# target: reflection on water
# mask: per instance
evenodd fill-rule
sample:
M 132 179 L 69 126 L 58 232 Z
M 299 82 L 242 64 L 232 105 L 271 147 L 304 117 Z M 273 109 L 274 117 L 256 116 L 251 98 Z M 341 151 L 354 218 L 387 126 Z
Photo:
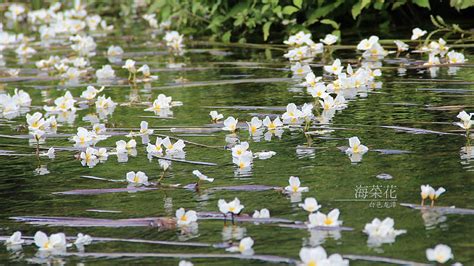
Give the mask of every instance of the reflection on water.
M 40 141 L 40 148 L 58 147 L 54 162 L 42 157 L 39 163 L 35 157 L 36 140 L 0 138 L 1 150 L 32 156 L 0 156 L 0 201 L 3 207 L 0 219 L 1 235 L 9 235 L 18 229 L 31 237 L 38 229 L 53 233 L 64 231 L 70 237 L 83 230 L 93 237 L 144 238 L 150 240 L 185 241 L 212 243 L 223 241 L 237 242 L 248 235 L 254 238 L 256 254 L 276 255 L 297 258 L 300 245 L 314 247 L 322 245 L 333 253 L 371 255 L 384 251 L 384 256 L 425 262 L 426 241 L 450 244 L 460 261 L 468 261 L 469 253 L 465 251 L 471 240 L 461 241 L 474 221 L 467 215 L 460 219 L 449 218 L 434 209 L 422 208 L 420 220 L 417 211 L 399 206 L 388 209 L 371 208 L 368 204 L 334 199 L 352 199 L 354 188 L 385 182 L 397 187 L 398 202 L 419 202 L 419 187 L 423 184 L 441 185 L 448 190 L 439 201 L 439 205 L 472 208 L 469 199 L 474 161 L 474 150 L 452 124 L 461 108 L 472 106 L 474 68 L 464 66 L 419 68 L 400 64 L 404 62 L 412 63 L 420 58 L 384 59 L 357 64 L 353 59 L 361 55 L 348 50 L 335 51 L 333 56 L 341 58 L 344 68 L 350 62 L 356 69 L 364 64 L 382 69 L 383 75 L 367 86 L 339 91 L 348 102 L 341 110 L 326 109 L 300 86 L 302 76 L 291 79 L 290 65 L 282 56 L 284 52 L 278 49 L 268 48 L 268 57 L 263 58 L 261 48 L 240 48 L 189 42 L 183 55 L 173 55 L 157 45 L 162 37 L 140 29 L 108 38 L 95 36 L 97 43 L 97 56 L 89 62 L 87 76 L 71 72 L 60 80 L 38 69 L 35 63 L 50 56 L 66 57 L 68 47 L 58 42 L 47 47 L 36 47 L 38 54 L 18 58 L 12 53 L 4 53 L 0 58 L 1 85 L 0 94 L 13 94 L 15 88 L 25 90 L 32 98 L 31 106 L 0 114 L 0 135 L 28 135 L 25 114 L 43 110 L 43 105 L 52 106 L 55 99 L 63 95 L 67 88 L 76 100 L 88 85 L 104 84 L 104 101 L 110 97 L 117 105 L 102 107 L 83 101 L 78 109 L 46 113 L 46 117 L 55 116 L 58 123 L 57 134 L 75 134 L 79 126 L 90 129 L 94 124 L 101 123 L 112 132 L 111 137 L 100 142 L 114 158 L 96 164 L 93 168 L 83 167 L 67 136 L 46 137 Z M 105 227 L 70 228 L 35 226 L 9 220 L 13 216 L 27 215 L 62 216 L 119 219 L 149 217 L 174 217 L 176 209 L 181 208 L 210 212 L 217 212 L 217 199 L 238 197 L 245 206 L 243 213 L 248 215 L 252 210 L 268 208 L 273 217 L 307 221 L 307 214 L 296 206 L 302 199 L 302 193 L 283 194 L 278 191 L 250 191 L 207 190 L 217 186 L 264 185 L 274 187 L 286 187 L 290 176 L 299 176 L 310 189 L 304 196 L 317 198 L 324 212 L 337 208 L 341 210 L 345 225 L 355 229 L 347 232 L 313 230 L 303 231 L 292 228 L 281 228 L 269 223 L 245 223 L 223 226 L 221 221 L 198 220 L 199 224 L 160 231 L 146 227 L 109 228 Z M 167 155 L 187 162 L 173 162 L 162 182 L 167 185 L 185 185 L 197 181 L 191 174 L 194 169 L 216 179 L 213 183 L 202 184 L 198 192 L 193 185 L 187 189 L 168 187 L 150 191 L 132 191 L 128 193 L 105 193 L 94 195 L 57 195 L 51 193 L 76 189 L 125 188 L 125 184 L 80 178 L 85 175 L 117 180 L 122 179 L 128 171 L 144 171 L 155 183 L 163 172 L 163 160 L 147 155 L 146 144 L 155 142 L 157 133 L 187 140 L 185 151 Z M 254 116 L 261 118 L 281 116 L 288 102 L 294 102 L 299 109 L 304 103 L 314 105 L 314 122 L 305 135 L 301 125 L 270 129 L 258 129 L 250 135 L 246 123 Z M 380 241 L 368 241 L 360 231 L 364 224 L 381 215 L 391 217 L 403 228 L 409 228 L 408 233 L 398 237 L 396 242 L 375 248 Z M 26 246 L 19 250 L 0 248 L 0 262 L 67 264 L 73 259 L 34 256 L 35 248 Z M 276 151 L 275 155 L 265 160 L 254 159 L 249 165 L 242 168 L 232 163 L 231 148 L 247 140 L 251 151 Z M 158 79 L 129 85 L 121 66 L 127 58 L 133 58 L 139 65 L 148 64 L 152 75 L 159 75 Z M 347 137 L 358 136 L 369 149 L 388 149 L 412 152 L 387 154 L 372 151 L 364 155 L 354 154 L 348 156 L 337 148 L 347 144 Z M 147 121 L 155 135 L 140 135 L 135 148 L 115 154 L 116 141 L 128 140 L 124 135 L 131 131 L 137 132 L 141 121 Z M 211 123 L 208 113 L 212 110 L 239 119 L 238 131 L 234 133 L 220 131 L 222 123 Z M 94 252 L 138 252 L 132 244 L 109 243 L 93 245 Z M 162 93 L 182 102 L 182 106 L 144 111 Z M 382 126 L 408 127 L 454 134 L 417 134 L 397 131 Z M 122 56 L 103 56 L 110 45 L 119 45 L 125 50 Z M 139 252 L 157 252 L 156 247 L 142 244 Z M 3 75 L 5 69 L 19 69 L 18 77 Z M 219 265 L 234 265 L 236 260 L 213 260 Z M 310 66 L 317 76 L 323 75 L 321 66 Z M 89 212 L 90 209 L 117 210 L 117 213 Z M 161 246 L 159 252 L 177 252 L 176 248 Z M 171 128 L 186 132 L 198 128 L 194 134 L 181 134 Z M 99 257 L 89 263 L 109 262 Z M 442 228 L 458 229 L 448 235 Z M 217 166 L 198 164 L 193 162 L 211 162 Z M 134 43 L 126 39 L 125 35 L 133 35 Z M 187 249 L 182 252 L 209 252 Z M 117 259 L 114 263 L 129 262 L 125 259 Z M 466 48 L 470 63 L 474 60 Z M 255 261 L 244 261 L 250 265 Z

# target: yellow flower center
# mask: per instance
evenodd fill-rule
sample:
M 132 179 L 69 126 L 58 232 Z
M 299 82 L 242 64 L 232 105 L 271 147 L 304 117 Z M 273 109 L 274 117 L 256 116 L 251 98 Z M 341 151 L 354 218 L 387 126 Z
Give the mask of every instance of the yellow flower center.
M 298 192 L 299 187 L 297 186 L 292 185 L 294 186 L 291 187 L 293 192 Z
M 355 145 L 353 148 L 353 152 L 356 153 L 360 152 L 359 151 L 359 145 Z
M 235 207 L 229 207 L 229 211 L 232 212 L 236 211 L 235 210 Z
M 317 265 L 316 261 L 312 260 L 308 262 L 307 265 L 308 266 L 317 266 Z
M 180 219 L 182 221 L 187 221 L 187 219 L 186 215 L 182 215 Z
M 139 178 L 136 174 L 133 179 L 133 182 L 138 183 L 139 182 Z
M 326 219 L 325 217 L 324 224 L 327 226 L 332 225 L 333 224 L 333 220 L 332 219 L 327 217 Z

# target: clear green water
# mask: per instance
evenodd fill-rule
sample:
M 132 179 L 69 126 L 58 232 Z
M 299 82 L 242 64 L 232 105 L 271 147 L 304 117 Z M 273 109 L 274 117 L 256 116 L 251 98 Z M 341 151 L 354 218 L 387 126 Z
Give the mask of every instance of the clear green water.
M 169 132 L 170 127 L 209 127 L 209 110 L 217 110 L 227 116 L 232 115 L 244 122 L 256 114 L 280 114 L 284 112 L 269 110 L 247 110 L 209 107 L 255 106 L 282 107 L 291 102 L 300 105 L 313 99 L 303 91 L 290 90 L 298 81 L 219 84 L 221 80 L 229 80 L 291 77 L 288 63 L 282 56 L 285 51 L 193 44 L 187 44 L 186 56 L 174 60 L 196 70 L 165 69 L 172 57 L 144 33 L 130 42 L 118 37 L 96 38 L 98 56 L 91 59 L 93 67 L 98 68 L 108 61 L 102 55 L 109 44 L 119 44 L 126 52 L 125 58 L 133 58 L 140 65 L 146 62 L 159 79 L 151 84 L 151 89 L 145 89 L 143 83 L 134 88 L 125 84 L 107 86 L 104 93 L 118 103 L 126 103 L 137 94 L 141 101 L 149 101 L 161 93 L 183 102 L 183 106 L 173 108 L 173 119 L 142 118 L 153 114 L 143 111 L 144 105 L 118 106 L 106 123 L 108 128 L 137 128 L 142 120 L 148 121 L 151 128 L 163 128 L 158 133 L 223 148 L 208 148 L 186 145 L 186 159 L 216 163 L 220 166 L 199 166 L 175 162 L 164 183 L 188 184 L 195 181 L 192 171 L 197 169 L 216 180 L 204 187 L 256 184 L 285 187 L 291 175 L 298 176 L 311 190 L 302 197 L 316 197 L 324 213 L 339 207 L 344 225 L 356 230 L 341 232 L 339 238 L 325 238 L 322 245 L 330 253 L 372 255 L 426 263 L 425 250 L 441 243 L 451 246 L 456 260 L 468 265 L 474 260 L 472 234 L 474 216 L 443 215 L 437 224 L 428 226 L 420 211 L 398 206 L 391 208 L 371 208 L 368 202 L 339 201 L 343 199 L 353 199 L 356 186 L 397 185 L 397 203 L 419 203 L 420 184 L 445 187 L 447 191 L 437 205 L 474 209 L 472 198 L 474 161 L 460 159 L 460 149 L 467 144 L 465 137 L 458 135 L 416 134 L 396 131 L 382 126 L 400 126 L 461 133 L 452 123 L 464 105 L 468 111 L 474 112 L 474 70 L 471 64 L 460 68 L 456 75 L 449 75 L 445 66 L 434 78 L 424 69 L 409 69 L 404 76 L 397 75 L 396 64 L 387 60 L 384 64 L 393 68 L 383 69 L 382 88 L 351 100 L 348 108 L 336 114 L 330 126 L 336 130 L 313 138 L 314 154 L 299 154 L 296 147 L 307 146 L 307 140 L 302 132 L 285 130 L 280 140 L 254 142 L 244 129 L 238 135 L 242 141 L 250 141 L 251 151 L 272 150 L 278 154 L 269 160 L 255 160 L 251 176 L 235 177 L 230 151 L 224 149 L 226 132 L 188 136 Z M 302 221 L 307 221 L 307 214 L 285 195 L 275 191 L 256 192 L 206 191 L 197 192 L 181 189 L 170 189 L 131 193 L 119 193 L 96 195 L 53 195 L 54 192 L 76 189 L 117 188 L 127 185 L 80 178 L 83 174 L 113 179 L 123 179 L 128 171 L 142 170 L 155 182 L 161 173 L 157 161 L 149 162 L 143 145 L 138 138 L 138 157 L 130 158 L 128 163 L 118 163 L 115 156 L 110 156 L 107 162 L 90 169 L 75 161 L 73 151 L 58 151 L 55 160 L 43 159 L 39 163 L 34 156 L 0 156 L 0 235 L 7 236 L 18 230 L 29 236 L 40 230 L 48 233 L 65 232 L 69 237 L 81 232 L 96 237 L 108 237 L 212 243 L 224 242 L 223 231 L 230 229 L 220 221 L 199 221 L 199 234 L 189 239 L 183 237 L 178 230 L 160 230 L 150 227 L 129 227 L 117 228 L 97 227 L 77 228 L 36 226 L 10 220 L 11 216 L 62 216 L 118 219 L 165 216 L 174 216 L 174 211 L 181 207 L 198 211 L 218 211 L 217 202 L 220 197 L 229 200 L 237 196 L 245 206 L 244 212 L 252 214 L 255 209 L 268 208 L 272 216 Z M 297 258 L 301 246 L 317 245 L 318 234 L 301 229 L 281 228 L 271 224 L 238 223 L 233 231 L 243 230 L 255 240 L 255 253 Z M 222 249 L 179 247 L 132 243 L 108 242 L 86 246 L 86 252 L 225 253 Z M 406 229 L 408 233 L 397 237 L 396 242 L 375 249 L 367 246 L 367 236 L 360 231 L 375 217 L 395 219 L 395 229 Z M 14 88 L 25 89 L 32 97 L 32 112 L 45 104 L 45 97 L 54 99 L 65 93 L 57 88 L 59 81 L 4 81 L 4 90 L 11 93 Z M 386 155 L 371 151 L 363 157 L 362 163 L 354 164 L 337 147 L 348 145 L 346 138 L 357 135 L 370 149 L 389 149 L 411 151 L 405 154 Z M 61 259 L 68 263 L 102 264 L 119 263 L 157 263 L 161 265 L 176 265 L 180 259 L 124 259 L 67 257 Z M 4 54 L 8 66 L 21 68 L 26 73 L 35 73 L 33 62 L 52 54 L 65 55 L 62 46 L 47 50 L 42 49 L 24 65 L 17 65 L 14 54 Z M 0 263 L 25 263 L 36 254 L 36 246 L 24 246 L 22 253 L 10 253 L 4 248 L 0 248 Z M 1 149 L 23 154 L 35 152 L 26 139 L 2 138 L 0 142 Z M 78 126 L 91 127 L 82 118 L 96 109 L 77 110 L 74 125 L 61 124 L 57 133 L 75 133 Z M 0 135 L 28 134 L 16 131 L 17 126 L 26 123 L 24 116 L 11 120 L 0 119 Z M 240 261 L 233 259 L 191 259 L 196 265 L 266 264 L 258 261 Z M 204 86 L 161 88 L 174 84 L 174 80 L 181 77 L 193 82 L 216 81 L 215 85 Z M 48 139 L 42 147 L 69 147 L 73 145 L 65 138 Z M 99 146 L 112 147 L 125 136 L 116 136 L 99 143 Z M 67 87 L 76 98 L 90 82 L 85 82 L 78 87 Z M 343 51 L 334 54 L 343 59 L 354 59 L 355 53 Z M 460 107 L 447 110 L 428 110 L 427 106 L 454 106 Z M 51 172 L 45 175 L 34 174 L 40 164 Z M 383 172 L 393 176 L 392 180 L 380 180 L 375 177 Z M 98 213 L 87 209 L 115 210 L 121 213 Z M 118 66 L 114 66 L 120 78 L 128 75 Z M 351 260 L 352 265 L 381 264 Z M 312 67 L 316 75 L 322 75 L 322 67 Z

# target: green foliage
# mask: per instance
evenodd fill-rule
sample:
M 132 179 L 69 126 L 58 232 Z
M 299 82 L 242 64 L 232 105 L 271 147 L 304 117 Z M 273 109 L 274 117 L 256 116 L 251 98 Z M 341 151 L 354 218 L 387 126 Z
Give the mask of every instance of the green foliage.
M 399 9 L 407 5 L 430 9 L 430 0 L 401 0 L 397 1 L 381 0 L 253 0 L 226 1 L 220 0 L 144 0 L 149 4 L 146 13 L 156 13 L 159 21 L 171 20 L 173 27 L 185 34 L 201 36 L 211 36 L 211 40 L 247 42 L 250 37 L 254 41 L 266 41 L 270 38 L 278 39 L 301 30 L 308 31 L 317 27 L 321 28 L 320 32 L 327 32 L 332 30 L 332 34 L 340 35 L 340 22 L 344 21 L 348 25 L 348 16 L 359 24 L 364 14 L 372 12 L 378 14 L 369 16 L 373 19 L 378 19 L 380 26 L 388 27 L 390 18 L 388 12 Z M 450 5 L 457 9 L 463 9 L 473 5 L 473 1 L 451 0 Z

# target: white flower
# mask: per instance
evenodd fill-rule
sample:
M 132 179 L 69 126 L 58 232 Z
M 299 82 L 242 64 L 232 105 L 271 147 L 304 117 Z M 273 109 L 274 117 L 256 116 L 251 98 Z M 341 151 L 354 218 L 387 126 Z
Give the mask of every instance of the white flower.
M 327 87 L 323 84 L 325 83 L 318 83 L 314 86 L 312 86 L 307 88 L 307 92 L 311 94 L 311 96 L 315 98 L 319 98 L 323 99 L 330 95 L 327 92 Z
M 253 156 L 252 152 L 248 151 L 244 151 L 241 156 L 235 157 L 233 157 L 233 163 L 239 167 L 239 169 L 244 170 L 248 169 L 251 167 L 253 160 Z
M 92 134 L 86 129 L 82 127 L 78 127 L 77 130 L 77 134 L 74 136 L 73 136 L 72 140 L 75 141 L 75 145 L 81 147 L 86 147 L 90 145 L 91 145 L 92 139 Z
M 91 31 L 95 31 L 97 28 L 102 19 L 99 15 L 91 15 L 93 16 L 88 16 L 86 17 L 86 21 L 87 25 Z
M 21 239 L 22 237 L 22 235 L 20 231 L 16 231 L 5 241 L 5 245 L 9 246 L 22 245 L 24 242 L 25 241 Z
M 313 44 L 313 42 L 311 38 L 311 33 L 304 33 L 302 30 L 294 35 L 292 35 L 287 39 L 289 40 L 284 41 L 284 43 L 290 46 L 299 46 L 305 44 L 309 45 Z
M 171 163 L 172 162 L 168 160 L 164 160 L 160 159 L 161 160 L 158 160 L 160 167 L 165 171 L 170 167 Z
M 56 251 L 63 252 L 66 250 L 66 246 L 67 246 L 65 234 L 63 233 L 52 234 L 49 238 L 46 234 L 40 231 L 37 231 L 34 237 L 34 241 L 37 247 L 39 247 L 39 250 L 44 251 Z
M 248 126 L 249 133 L 251 134 L 255 134 L 262 126 L 263 122 L 257 117 L 252 117 L 251 122 L 246 122 Z
M 109 47 L 107 51 L 107 56 L 112 57 L 117 57 L 122 56 L 124 52 L 122 48 L 119 46 L 115 46 L 113 45 Z
M 80 155 L 81 163 L 84 167 L 85 165 L 89 166 L 91 168 L 95 166 L 98 162 L 97 153 L 98 152 L 96 149 L 89 147 L 87 147 L 86 151 L 81 153 Z
M 305 76 L 305 80 L 301 85 L 308 87 L 312 87 L 316 86 L 316 84 L 323 78 L 321 77 L 316 77 L 314 73 L 312 71 Z
M 52 146 L 51 149 L 50 147 L 46 153 L 39 154 L 42 156 L 46 156 L 50 159 L 54 159 L 55 157 L 55 150 Z
M 294 176 L 291 176 L 289 179 L 289 186 L 286 186 L 285 189 L 288 192 L 292 193 L 305 192 L 309 191 L 309 188 L 307 187 L 301 187 L 299 178 Z
M 377 218 L 373 219 L 372 222 L 365 225 L 363 232 L 369 236 L 368 243 L 378 246 L 379 244 L 386 243 L 391 243 L 395 242 L 396 236 L 406 233 L 406 230 L 394 230 L 394 221 L 391 217 L 387 217 L 382 221 Z
M 180 261 L 178 266 L 193 266 L 194 264 L 188 261 L 182 260 Z
M 123 141 L 125 140 L 121 140 L 116 142 L 116 150 L 118 154 L 123 153 L 128 153 L 129 150 L 137 148 L 136 147 L 136 141 L 133 139 L 132 139 L 128 142 Z
M 148 129 L 148 122 L 144 121 L 141 121 L 140 126 L 140 134 L 145 135 L 149 135 L 153 134 L 154 130 Z
M 17 105 L 24 107 L 29 107 L 31 104 L 31 99 L 30 95 L 26 92 L 22 90 L 19 90 L 16 88 L 15 87 L 14 94 L 11 98 Z
M 290 68 L 293 73 L 293 75 L 302 77 L 306 75 L 306 74 L 311 72 L 311 68 L 310 66 L 306 64 L 302 65 L 300 62 L 296 62 L 295 64 L 290 67 L 292 68 Z
M 328 227 L 336 227 L 341 225 L 342 223 L 343 222 L 338 220 L 340 213 L 338 209 L 333 209 L 326 215 L 320 212 L 318 212 L 315 214 L 313 213 L 309 215 L 309 220 L 308 227 L 311 228 L 319 226 Z
M 36 53 L 36 50 L 28 46 L 24 43 L 23 43 L 19 45 L 17 49 L 15 49 L 15 52 L 20 56 L 26 56 L 31 55 Z
M 232 148 L 232 156 L 235 157 L 239 157 L 245 153 L 248 149 L 249 147 L 249 143 L 247 142 L 241 142 L 240 144 L 236 145 Z
M 91 56 L 96 55 L 94 51 L 97 45 L 96 44 L 94 40 L 91 36 L 85 36 L 83 37 L 79 35 L 77 35 L 69 38 L 74 43 L 71 45 L 71 49 L 77 52 L 81 56 Z M 76 24 L 81 26 L 79 27 L 85 27 L 85 23 L 81 22 L 81 24 Z
M 74 66 L 75 67 L 81 69 L 86 68 L 88 66 L 89 62 L 83 57 L 79 57 L 75 58 L 72 62 Z
M 237 128 L 238 119 L 233 118 L 235 117 L 230 116 L 224 120 L 224 128 L 223 126 L 222 130 L 233 132 L 235 132 Z
M 274 130 L 278 128 L 283 126 L 283 122 L 281 121 L 279 117 L 276 117 L 272 122 L 270 118 L 271 117 L 266 116 L 263 121 L 263 125 L 269 130 Z
M 337 42 L 338 38 L 337 36 L 331 34 L 327 34 L 324 39 L 320 39 L 320 41 L 327 45 L 331 45 Z
M 468 114 L 467 112 L 463 111 L 462 111 L 456 116 L 462 121 L 460 122 L 456 122 L 455 124 L 462 128 L 466 130 L 468 130 L 472 127 L 473 121 L 472 119 L 473 113 Z
M 343 66 L 341 66 L 341 62 L 340 59 L 336 59 L 333 63 L 334 64 L 330 65 L 324 66 L 324 70 L 327 72 L 331 74 L 337 75 L 341 73 L 343 69 Z
M 192 210 L 190 210 L 186 212 L 184 208 L 179 208 L 181 209 L 176 210 L 176 215 L 177 225 L 180 226 L 186 226 L 194 222 L 196 222 L 198 218 L 196 212 Z
M 88 86 L 85 91 L 83 91 L 80 97 L 86 99 L 86 100 L 90 100 L 94 99 L 97 95 L 99 93 L 103 91 L 104 89 L 104 87 L 101 87 L 99 90 L 92 86 Z
M 27 113 L 26 118 L 29 130 L 31 131 L 38 130 L 44 130 L 45 128 L 45 122 L 44 118 L 41 117 L 44 115 L 40 114 L 42 113 L 36 112 L 32 115 L 28 114 Z
M 244 255 L 252 255 L 254 252 L 252 248 L 252 247 L 254 243 L 253 239 L 250 237 L 246 237 L 241 240 L 238 246 L 231 247 L 226 249 L 226 251 L 233 252 L 239 252 Z
M 429 185 L 421 185 L 421 193 L 420 193 L 423 200 L 429 197 L 430 194 L 435 193 L 433 188 Z
M 301 106 L 301 110 L 302 114 L 301 117 L 307 119 L 312 118 L 313 116 L 312 109 L 313 111 L 313 105 L 311 104 L 304 103 L 302 107 Z
M 131 171 L 126 174 L 126 180 L 130 183 L 135 184 L 139 184 L 148 185 L 148 178 L 144 172 L 140 171 L 139 171 L 135 173 L 134 171 Z
M 277 154 L 275 153 L 277 152 L 271 151 L 267 151 L 263 152 L 256 152 L 255 154 L 259 159 L 263 160 L 268 159 Z
M 99 110 L 107 110 L 111 109 L 113 110 L 117 104 L 111 99 L 111 97 L 106 98 L 106 96 L 104 95 L 98 97 L 95 104 L 96 104 L 96 108 Z
M 141 66 L 137 71 L 142 73 L 145 79 L 150 80 L 155 80 L 159 77 L 155 75 L 151 75 L 150 69 L 148 65 L 144 64 L 146 65 Z
M 429 66 L 438 65 L 440 64 L 440 60 L 439 57 L 437 57 L 434 53 L 430 53 L 429 56 L 428 62 L 427 62 L 422 65 Z
M 419 28 L 414 28 L 412 31 L 411 41 L 412 40 L 416 40 L 423 36 L 428 32 L 424 30 L 422 30 Z
M 299 254 L 302 264 L 298 264 L 301 266 L 314 266 L 318 265 L 318 266 L 322 265 L 327 266 L 349 266 L 349 261 L 342 258 L 340 254 L 335 253 L 328 257 L 326 252 L 323 247 L 319 246 L 315 248 L 308 248 L 302 247 Z
M 368 148 L 360 143 L 360 141 L 358 137 L 353 137 L 349 138 L 349 146 L 350 146 L 346 151 L 347 154 L 365 154 L 368 150 Z
M 318 203 L 316 199 L 311 197 L 309 198 L 305 198 L 304 203 L 305 204 L 300 203 L 298 206 L 303 208 L 304 210 L 309 212 L 311 213 L 315 212 L 321 208 L 321 205 L 318 205 Z
M 104 65 L 104 66 L 96 71 L 96 76 L 98 80 L 107 80 L 114 79 L 115 77 L 115 72 L 110 65 Z
M 404 42 L 399 40 L 395 40 L 394 43 L 396 44 L 398 52 L 400 52 L 407 51 L 409 48 L 409 46 L 405 43 Z
M 459 64 L 466 63 L 464 62 L 468 60 L 466 60 L 464 54 L 458 52 L 452 51 L 451 51 L 447 53 L 448 60 L 450 64 Z
M 372 36 L 368 39 L 363 39 L 362 42 L 361 40 L 357 46 L 357 50 L 367 51 L 367 50 L 371 49 L 374 45 L 374 44 L 378 43 L 379 38 L 376 36 Z
M 163 151 L 162 146 L 163 139 L 158 137 L 157 138 L 155 144 L 155 145 L 148 143 L 147 148 L 147 152 L 152 155 L 157 155 L 162 154 Z
M 194 170 L 192 173 L 196 176 L 201 180 L 204 181 L 213 182 L 214 180 L 214 178 L 210 178 L 207 176 L 203 174 L 198 170 Z
M 158 21 L 156 19 L 156 14 L 145 14 L 141 17 L 149 23 L 150 27 L 154 28 L 158 28 Z
M 104 161 L 107 160 L 109 154 L 108 153 L 106 148 L 99 148 L 96 154 L 96 155 L 100 161 Z
M 168 153 L 172 153 L 183 152 L 183 150 L 185 147 L 186 146 L 183 140 L 179 140 L 172 144 L 169 137 L 167 137 L 163 139 L 162 144 L 166 149 L 167 154 Z
M 154 111 L 156 112 L 161 110 L 162 109 L 166 109 L 171 107 L 172 98 L 167 96 L 163 94 L 159 94 L 157 98 L 158 99 L 155 99 L 152 105 L 153 106 L 144 110 L 147 111 Z
M 430 189 L 430 193 L 429 196 L 431 200 L 437 200 L 441 194 L 443 194 L 446 190 L 445 188 L 441 187 L 440 187 L 436 190 L 432 189 L 431 191 Z
M 290 61 L 298 61 L 303 60 L 312 56 L 311 54 L 312 50 L 307 46 L 300 46 L 302 47 L 297 47 L 293 49 L 289 50 L 289 52 L 285 54 L 284 55 L 285 58 L 289 58 Z M 308 66 L 303 72 L 310 72 L 311 70 L 309 67 L 308 65 L 305 66 Z M 321 46 L 321 51 L 322 49 L 322 44 L 320 44 Z M 318 48 L 314 47 L 317 49 L 320 49 Z M 305 73 L 300 73 L 303 74 Z
M 298 110 L 297 106 L 293 103 L 289 103 L 286 108 L 286 112 L 282 115 L 282 118 L 285 123 L 290 123 L 295 124 L 293 123 L 298 123 L 300 118 L 302 118 L 303 114 L 301 110 Z
M 270 218 L 270 213 L 268 209 L 265 208 L 260 210 L 255 210 L 253 215 L 251 216 L 254 218 Z
M 135 66 L 135 61 L 131 59 L 127 59 L 125 63 L 122 67 L 122 68 L 126 69 L 130 72 L 132 73 L 136 73 L 137 71 L 136 67 Z
M 92 243 L 92 237 L 91 239 L 90 235 L 79 233 L 78 233 L 77 237 L 74 243 L 77 246 L 83 246 L 88 245 Z
M 93 126 L 93 132 L 95 132 L 95 134 L 102 134 L 106 132 L 106 129 L 105 124 L 95 123 Z
M 6 71 L 9 76 L 16 77 L 19 75 L 20 70 L 18 69 L 14 69 L 10 68 L 12 69 L 7 69 Z
M 225 200 L 221 199 L 219 199 L 218 203 L 219 211 L 224 214 L 231 213 L 235 214 L 239 214 L 244 207 L 245 206 L 240 204 L 240 200 L 238 198 L 234 198 L 234 200 L 227 203 Z
M 44 136 L 45 132 L 42 130 L 37 129 L 39 130 L 30 131 L 29 134 L 32 135 L 35 140 L 39 142 L 42 137 Z
M 426 256 L 429 261 L 435 261 L 439 263 L 444 263 L 454 258 L 450 247 L 446 245 L 442 244 L 437 244 L 434 249 L 430 248 L 426 250 Z
M 212 121 L 214 122 L 218 122 L 216 121 L 223 119 L 223 115 L 218 113 L 217 111 L 212 111 L 209 113 L 209 117 L 210 116 Z

